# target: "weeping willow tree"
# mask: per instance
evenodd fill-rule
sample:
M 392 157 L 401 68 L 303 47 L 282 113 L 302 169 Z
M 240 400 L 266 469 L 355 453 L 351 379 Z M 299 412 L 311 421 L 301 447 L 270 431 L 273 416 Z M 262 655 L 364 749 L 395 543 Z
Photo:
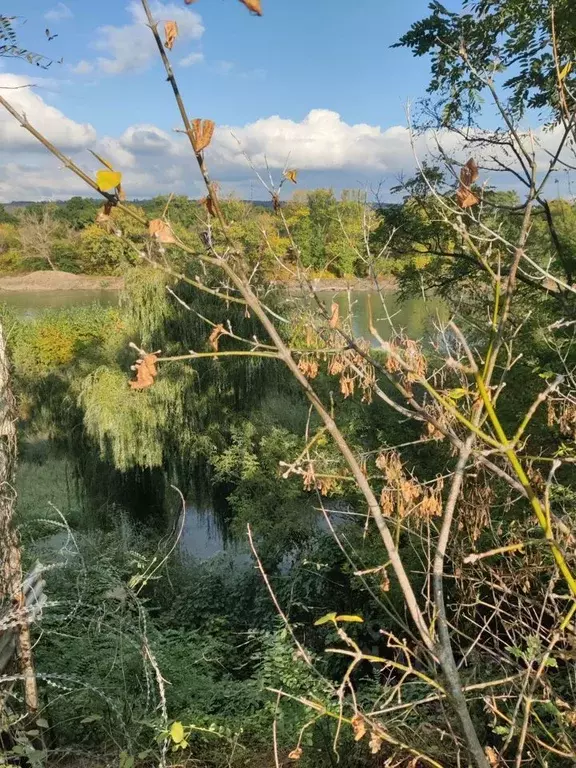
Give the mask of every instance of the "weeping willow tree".
M 94 306 L 52 311 L 26 321 L 5 317 L 11 328 L 10 341 L 20 417 L 28 443 L 44 441 L 69 459 L 91 510 L 122 507 L 149 518 L 162 510 L 167 480 L 186 490 L 193 484 L 207 488 L 207 458 L 229 445 L 232 425 L 261 401 L 263 395 L 287 385 L 277 377 L 277 364 L 265 358 L 228 357 L 163 363 L 162 375 L 150 389 L 136 390 L 130 386 L 134 351 L 130 344 L 147 351 L 162 350 L 163 357 L 177 357 L 187 350 L 212 351 L 214 342 L 209 339 L 222 313 L 218 298 L 196 292 L 182 280 L 168 278 L 159 271 L 143 267 L 130 267 L 126 273 L 125 288 L 118 307 Z M 251 339 L 257 330 L 243 308 L 230 308 L 228 319 L 235 333 Z M 218 342 L 223 353 L 236 348 L 239 342 L 225 335 Z

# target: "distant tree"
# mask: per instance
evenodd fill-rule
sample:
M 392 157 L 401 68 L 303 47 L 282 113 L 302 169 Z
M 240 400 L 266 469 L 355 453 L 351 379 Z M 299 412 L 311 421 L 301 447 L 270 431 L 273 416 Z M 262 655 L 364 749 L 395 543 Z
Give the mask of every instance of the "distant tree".
M 54 241 L 61 228 L 61 224 L 55 219 L 53 207 L 43 206 L 40 210 L 28 209 L 22 213 L 18 229 L 18 233 L 24 258 L 36 259 L 45 261 L 52 270 L 58 269 L 52 260 Z
M 286 208 L 286 216 L 296 243 L 300 250 L 303 264 L 317 271 L 327 271 L 339 275 L 352 274 L 361 271 L 360 252 L 365 222 L 365 205 L 363 201 L 363 193 L 343 193 L 342 200 L 338 202 L 332 189 L 318 189 L 306 193 L 298 192 Z
M 80 230 L 94 222 L 101 202 L 93 199 L 75 196 L 56 208 L 54 212 L 55 218 L 67 224 L 75 230 Z
M 2 204 L 0 207 L 0 224 L 13 224 L 16 222 L 16 218 L 9 213 Z

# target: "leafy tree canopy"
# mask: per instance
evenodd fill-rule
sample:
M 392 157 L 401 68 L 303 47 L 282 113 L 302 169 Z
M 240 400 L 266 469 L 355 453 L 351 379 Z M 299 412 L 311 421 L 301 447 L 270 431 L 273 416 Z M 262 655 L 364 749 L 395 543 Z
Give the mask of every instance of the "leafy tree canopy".
M 440 97 L 442 108 L 440 118 L 444 125 L 452 125 L 466 121 L 471 122 L 482 105 L 483 77 L 501 78 L 510 100 L 509 106 L 518 117 L 530 109 L 544 110 L 554 122 L 559 119 L 558 82 L 559 69 L 573 61 L 576 48 L 576 4 L 571 0 L 464 0 L 464 13 L 454 13 L 435 0 L 430 5 L 430 15 L 414 23 L 396 45 L 408 48 L 417 56 L 430 55 L 432 60 L 432 77 L 428 89 L 429 93 Z M 576 84 L 576 68 L 563 72 L 566 85 L 572 89 Z M 555 62 L 553 39 L 555 33 L 558 56 Z

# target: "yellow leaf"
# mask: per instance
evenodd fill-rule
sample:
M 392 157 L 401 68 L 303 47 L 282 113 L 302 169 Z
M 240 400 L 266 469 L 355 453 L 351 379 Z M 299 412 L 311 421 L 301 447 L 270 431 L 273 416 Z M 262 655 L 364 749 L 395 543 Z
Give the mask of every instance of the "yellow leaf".
M 302 756 L 303 752 L 302 748 L 298 746 L 293 750 L 289 753 L 288 758 L 292 760 L 299 760 Z
M 295 184 L 297 184 L 297 180 L 298 172 L 296 169 L 288 169 L 283 174 L 286 179 L 294 183 Z
M 174 21 L 166 21 L 164 26 L 165 36 L 165 46 L 168 50 L 172 50 L 175 41 L 176 41 L 179 32 L 177 23 Z
M 563 68 L 559 74 L 560 83 L 561 82 L 568 76 L 571 71 L 572 67 L 572 63 L 570 60 Z
M 360 623 L 363 623 L 363 619 L 359 616 L 355 615 L 338 615 L 335 619 L 336 622 Z
M 316 621 L 315 621 L 314 625 L 316 626 L 320 626 L 330 622 L 334 622 L 336 619 L 336 614 L 335 612 L 331 612 L 322 617 Z
M 96 174 L 96 179 L 99 189 L 106 192 L 114 189 L 121 184 L 122 174 L 119 172 L 107 170 L 99 170 Z
M 183 726 L 181 722 L 174 722 L 170 729 L 170 736 L 175 744 L 180 744 L 184 739 L 184 730 Z

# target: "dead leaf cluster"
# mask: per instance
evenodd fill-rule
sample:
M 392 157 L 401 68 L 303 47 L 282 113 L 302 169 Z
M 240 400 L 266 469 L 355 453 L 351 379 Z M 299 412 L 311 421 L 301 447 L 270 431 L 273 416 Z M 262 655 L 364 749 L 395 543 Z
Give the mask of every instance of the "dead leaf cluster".
M 298 369 L 309 379 L 313 379 L 317 377 L 319 370 L 319 365 L 317 361 L 314 356 L 306 354 L 301 356 L 298 365 Z
M 457 203 L 461 209 L 466 209 L 479 203 L 478 197 L 472 192 L 471 187 L 474 182 L 478 179 L 478 167 L 474 159 L 470 158 L 462 168 L 460 174 L 460 184 L 456 194 Z
M 219 344 L 219 338 L 223 335 L 228 334 L 225 328 L 222 324 L 217 324 L 213 329 L 209 337 L 209 343 L 212 349 L 216 352 L 218 352 Z
M 142 390 L 152 386 L 157 375 L 157 362 L 158 358 L 156 354 L 149 354 L 138 360 L 131 370 L 136 370 L 136 379 L 130 382 L 131 388 L 135 390 Z

